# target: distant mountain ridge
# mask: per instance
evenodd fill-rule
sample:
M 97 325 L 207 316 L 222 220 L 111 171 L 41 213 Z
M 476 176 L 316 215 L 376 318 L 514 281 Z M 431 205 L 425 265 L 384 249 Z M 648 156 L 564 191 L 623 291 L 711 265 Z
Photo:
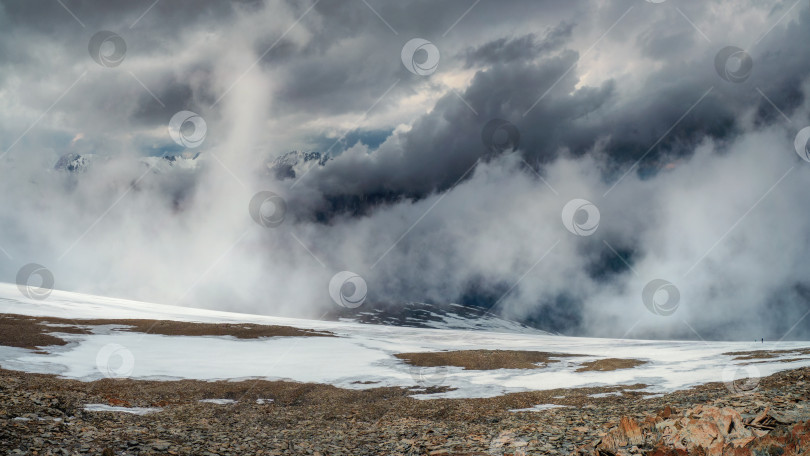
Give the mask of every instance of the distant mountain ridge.
M 54 170 L 77 174 L 86 172 L 96 163 L 105 161 L 107 157 L 100 157 L 95 154 L 88 154 L 68 153 L 61 156 L 57 161 L 53 167 Z M 141 157 L 138 161 L 153 168 L 158 172 L 170 168 L 195 169 L 199 163 L 195 160 L 201 155 L 197 152 L 194 156 L 186 157 L 179 155 L 153 156 Z
M 510 332 L 532 334 L 552 334 L 515 321 L 508 320 L 489 313 L 477 307 L 466 306 L 459 304 L 450 304 L 446 306 L 442 306 L 425 303 L 410 302 L 402 305 L 368 308 L 362 307 L 347 311 L 341 310 L 327 314 L 326 318 L 331 320 L 348 321 L 369 324 L 373 324 L 419 328 L 470 330 L 482 330 L 500 332 Z
M 293 179 L 303 174 L 314 166 L 324 166 L 332 157 L 327 154 L 322 154 L 319 152 L 306 152 L 294 150 L 277 157 L 267 162 L 266 164 L 270 172 L 279 180 L 289 179 Z

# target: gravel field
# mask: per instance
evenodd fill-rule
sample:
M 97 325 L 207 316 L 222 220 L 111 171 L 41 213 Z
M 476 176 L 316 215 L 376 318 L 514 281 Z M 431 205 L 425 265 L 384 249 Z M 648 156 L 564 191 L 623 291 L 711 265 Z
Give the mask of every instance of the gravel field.
M 767 409 L 789 409 L 808 400 L 809 368 L 782 372 L 760 380 L 753 388 L 737 394 L 724 383 L 707 384 L 688 390 L 655 397 L 634 390 L 644 385 L 625 388 L 588 388 L 519 393 L 485 399 L 448 399 L 420 400 L 409 397 L 414 391 L 401 388 L 381 388 L 358 391 L 342 389 L 327 385 L 261 381 L 234 382 L 101 380 L 88 383 L 51 376 L 0 370 L 0 449 L 7 454 L 82 454 L 125 455 L 144 454 L 233 455 L 263 454 L 338 455 L 398 455 L 655 454 L 651 448 L 635 445 L 623 450 L 595 450 L 608 432 L 627 418 L 639 421 L 662 414 L 665 410 L 684 410 L 701 404 L 732 408 L 747 417 Z M 145 415 L 121 411 L 87 411 L 100 408 L 99 404 L 135 412 L 147 407 Z M 554 404 L 564 406 L 545 410 L 514 412 L 541 404 Z M 200 402 L 207 399 L 231 399 L 227 401 Z M 674 454 L 699 454 L 692 451 Z

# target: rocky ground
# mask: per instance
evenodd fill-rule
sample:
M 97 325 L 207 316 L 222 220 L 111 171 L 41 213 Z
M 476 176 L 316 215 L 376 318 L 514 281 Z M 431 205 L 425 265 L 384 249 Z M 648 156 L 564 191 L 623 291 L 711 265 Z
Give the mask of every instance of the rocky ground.
M 117 455 L 152 454 L 237 455 L 261 454 L 344 455 L 624 455 L 628 454 L 669 455 L 703 454 L 810 455 L 810 411 L 808 405 L 810 369 L 798 369 L 741 385 L 710 384 L 658 397 L 637 391 L 642 385 L 620 388 L 593 388 L 520 393 L 487 399 L 416 400 L 410 396 L 416 391 L 398 388 L 375 388 L 358 392 L 324 385 L 259 381 L 225 382 L 176 381 L 162 382 L 105 379 L 94 382 L 81 382 L 49 376 L 0 370 L 0 450 L 6 454 L 60 455 L 87 454 Z M 146 415 L 84 410 L 89 403 L 131 409 L 142 406 L 156 410 Z M 540 411 L 513 412 L 539 404 L 553 404 L 566 406 Z M 207 403 L 202 399 L 232 399 L 233 403 Z

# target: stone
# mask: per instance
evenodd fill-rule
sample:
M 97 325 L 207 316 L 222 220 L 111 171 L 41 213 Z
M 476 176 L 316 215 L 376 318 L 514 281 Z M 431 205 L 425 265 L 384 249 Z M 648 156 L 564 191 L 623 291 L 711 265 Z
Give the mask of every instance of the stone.
M 629 445 L 640 445 L 643 441 L 641 429 L 635 420 L 631 418 L 626 417 L 622 417 L 620 420 L 619 428 L 626 438 Z
M 171 443 L 166 441 L 160 440 L 156 440 L 151 443 L 151 447 L 155 450 L 160 451 L 164 451 L 168 450 L 171 445 Z

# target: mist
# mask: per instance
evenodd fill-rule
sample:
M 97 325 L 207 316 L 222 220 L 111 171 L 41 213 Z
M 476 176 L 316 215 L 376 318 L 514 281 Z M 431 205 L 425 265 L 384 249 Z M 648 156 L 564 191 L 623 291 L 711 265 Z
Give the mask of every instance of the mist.
M 810 164 L 795 143 L 798 132 L 810 124 L 809 6 L 790 2 L 663 2 L 628 1 L 590 2 L 481 2 L 455 23 L 471 2 L 388 4 L 321 0 L 317 2 L 160 2 L 151 10 L 125 2 L 67 2 L 43 8 L 9 2 L 0 3 L 0 119 L 0 281 L 14 282 L 20 268 L 34 262 L 50 269 L 57 289 L 220 310 L 319 318 L 337 306 L 329 294 L 330 279 L 342 270 L 360 275 L 369 289 L 362 309 L 418 302 L 471 305 L 550 331 L 579 336 L 750 340 L 810 338 L 810 259 L 810 216 L 805 201 L 810 179 Z M 421 70 L 402 59 L 403 45 L 417 37 L 436 45 L 438 66 Z M 92 38 L 100 31 L 112 31 L 126 43 L 122 61 L 94 60 Z M 293 150 L 320 152 L 329 160 L 293 164 L 291 177 L 274 173 L 273 161 Z M 271 192 L 284 201 L 275 214 L 250 209 L 258 192 Z M 715 65 L 727 46 L 739 46 L 754 66 Z M 66 154 L 88 157 L 88 166 L 74 172 L 53 166 Z M 646 300 L 645 287 L 658 278 L 678 291 Z M 194 129 L 171 119 L 184 110 L 205 120 Z

